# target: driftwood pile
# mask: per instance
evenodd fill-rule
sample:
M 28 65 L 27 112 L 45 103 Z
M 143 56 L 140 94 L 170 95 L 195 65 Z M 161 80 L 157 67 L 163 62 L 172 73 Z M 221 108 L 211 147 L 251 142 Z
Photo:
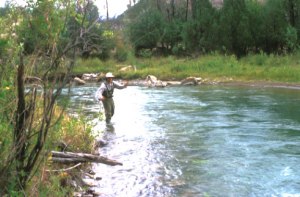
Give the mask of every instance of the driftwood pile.
M 76 191 L 71 195 L 75 197 L 90 196 L 100 196 L 100 193 L 94 190 L 93 187 L 97 186 L 97 182 L 103 178 L 95 176 L 95 172 L 90 169 L 83 169 L 85 170 L 80 169 L 74 170 L 76 168 L 80 166 L 84 163 L 100 163 L 112 166 L 123 165 L 122 163 L 115 160 L 104 157 L 97 154 L 79 153 L 69 152 L 51 151 L 51 156 L 49 160 L 55 163 L 64 164 L 76 164 L 74 166 L 62 169 L 54 170 L 46 170 L 49 172 L 56 172 L 65 173 L 69 176 L 61 177 L 60 182 L 62 187 L 68 186 L 73 187 Z M 84 171 L 89 170 L 86 172 Z M 67 173 L 65 172 L 70 171 Z

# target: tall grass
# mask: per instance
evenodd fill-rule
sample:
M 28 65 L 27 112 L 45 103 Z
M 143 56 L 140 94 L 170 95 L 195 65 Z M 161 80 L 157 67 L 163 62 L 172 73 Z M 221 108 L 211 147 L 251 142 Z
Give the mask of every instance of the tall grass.
M 300 52 L 297 52 L 293 54 L 279 56 L 271 54 L 271 55 L 262 54 L 249 56 L 242 59 L 240 62 L 248 68 L 248 70 L 252 69 L 252 73 L 247 74 L 247 71 L 244 75 L 254 80 L 262 80 L 282 82 L 300 82 Z
M 172 56 L 160 58 L 134 58 L 132 57 L 121 65 L 118 63 L 111 60 L 106 62 L 102 62 L 98 60 L 91 59 L 83 61 L 79 61 L 81 65 L 77 65 L 77 69 L 76 72 L 82 71 L 89 72 L 97 71 L 98 72 L 114 72 L 117 76 L 128 79 L 143 79 L 149 74 L 157 76 L 160 80 L 181 80 L 186 77 L 191 76 L 216 79 L 229 78 L 240 81 L 256 80 L 263 81 L 261 80 L 281 82 L 300 82 L 300 51 L 293 54 L 285 55 L 269 55 L 262 53 L 248 56 L 238 59 L 234 56 L 229 56 L 217 54 L 205 55 L 195 58 L 177 58 Z M 137 69 L 136 71 L 124 72 L 119 72 L 120 67 L 134 64 Z
M 111 61 L 113 60 L 103 61 L 99 60 L 101 59 L 96 58 L 93 58 L 89 59 L 78 59 L 76 62 L 73 73 L 92 73 L 107 72 L 113 70 L 114 70 L 115 62 Z
M 56 107 L 53 120 L 53 127 L 49 130 L 46 142 L 41 155 L 34 170 L 34 175 L 28 183 L 26 191 L 17 192 L 10 188 L 14 188 L 13 185 L 17 184 L 17 183 L 14 177 L 8 177 L 9 185 L 10 183 L 8 196 L 71 196 L 71 192 L 75 189 L 68 186 L 62 188 L 62 181 L 66 179 L 71 179 L 72 173 L 62 175 L 59 173 L 51 172 L 51 170 L 64 168 L 64 166 L 51 163 L 51 160 L 48 160 L 48 153 L 53 150 L 59 150 L 59 145 L 63 142 L 68 145 L 67 150 L 74 152 L 84 152 L 91 153 L 94 140 L 94 138 L 91 133 L 91 126 L 87 124 L 84 118 L 73 118 L 66 114 L 60 107 Z M 4 91 L 0 94 L 0 104 L 6 100 L 6 107 L 0 108 L 0 169 L 6 166 L 8 157 L 10 156 L 13 145 L 13 128 L 10 121 L 13 121 L 13 116 L 10 120 L 12 110 L 10 106 L 12 101 L 6 99 L 10 99 L 9 94 L 12 91 L 6 87 L 6 95 Z M 13 175 L 15 174 L 15 169 L 13 164 L 6 169 Z M 37 114 L 40 114 L 42 102 L 41 104 L 39 100 L 38 105 Z M 37 127 L 36 123 L 38 123 L 40 115 L 37 115 L 36 120 L 33 125 L 33 128 Z M 30 139 L 28 139 L 28 148 L 31 143 Z M 64 116 L 60 116 L 62 112 Z M 0 190 L 4 188 L 0 188 Z

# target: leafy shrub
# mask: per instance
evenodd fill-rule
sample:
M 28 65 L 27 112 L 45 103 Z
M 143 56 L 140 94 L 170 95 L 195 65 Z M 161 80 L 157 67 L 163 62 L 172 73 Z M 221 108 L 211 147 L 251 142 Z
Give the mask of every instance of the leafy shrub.
M 289 51 L 293 51 L 297 49 L 298 45 L 297 47 L 297 39 L 298 41 L 297 33 L 297 29 L 293 28 L 295 27 L 289 26 L 288 26 L 286 30 L 285 38 L 286 44 L 289 50 Z
M 123 62 L 127 60 L 128 53 L 126 49 L 123 47 L 118 47 L 116 50 L 116 52 L 115 57 L 118 62 Z
M 151 50 L 149 49 L 141 49 L 140 51 L 139 49 L 138 56 L 145 58 L 149 58 L 153 56 L 151 55 L 153 55 Z

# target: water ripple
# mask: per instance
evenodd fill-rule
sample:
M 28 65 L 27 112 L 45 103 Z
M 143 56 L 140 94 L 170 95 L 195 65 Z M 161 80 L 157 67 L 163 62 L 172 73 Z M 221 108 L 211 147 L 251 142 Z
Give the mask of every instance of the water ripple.
M 100 150 L 102 154 L 123 162 L 123 166 L 112 167 L 99 164 L 95 165 L 94 169 L 98 176 L 103 178 L 95 189 L 99 190 L 104 196 L 124 196 L 129 197 L 148 196 L 152 197 L 179 196 L 187 197 L 192 196 L 254 196 L 279 196 L 300 196 L 300 170 L 298 166 L 300 162 L 300 112 L 298 105 L 300 100 L 299 91 L 283 89 L 209 86 L 197 86 L 195 87 L 172 87 L 160 89 L 137 87 L 129 87 L 125 90 L 115 92 L 116 115 L 112 118 L 115 123 L 113 131 L 108 131 L 103 135 L 109 140 L 109 145 Z M 72 91 L 71 102 L 92 117 L 100 108 L 89 95 L 96 90 L 96 86 L 90 87 L 86 86 Z M 105 130 L 105 124 L 94 118 L 95 130 Z

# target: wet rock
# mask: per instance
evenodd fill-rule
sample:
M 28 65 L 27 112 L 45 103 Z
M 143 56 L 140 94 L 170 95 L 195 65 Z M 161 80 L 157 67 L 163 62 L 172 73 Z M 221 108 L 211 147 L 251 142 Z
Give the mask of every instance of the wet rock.
M 84 85 L 86 82 L 83 80 L 77 77 L 76 77 L 72 80 L 74 81 L 76 85 Z
M 167 85 L 167 83 L 157 79 L 157 77 L 153 75 L 148 75 L 145 80 L 146 85 L 149 87 L 166 87 Z
M 89 189 L 86 190 L 86 194 L 94 194 L 96 192 L 94 190 L 89 188 Z
M 135 66 L 129 65 L 129 66 L 122 67 L 122 68 L 118 70 L 121 72 L 134 71 L 136 71 L 136 67 Z
M 98 191 L 99 192 L 95 191 L 93 194 L 95 196 L 99 196 L 104 195 L 102 193 Z
M 98 180 L 96 181 L 101 180 L 102 180 L 102 177 L 96 177 L 95 180 Z
M 93 194 L 83 194 L 82 197 L 93 197 Z
M 181 81 L 181 85 L 197 85 L 200 81 L 201 83 L 202 78 L 198 77 L 200 78 L 194 77 L 187 77 L 187 78 Z
M 167 81 L 167 83 L 166 81 L 167 85 L 175 86 L 178 85 L 176 86 L 181 85 L 181 82 L 177 81 L 176 81 Z
M 88 173 L 92 175 L 95 175 L 95 172 L 93 170 L 89 170 Z
M 93 179 L 94 177 L 94 175 L 89 173 L 84 173 L 84 175 L 85 175 L 89 178 Z
M 82 193 L 80 192 L 74 192 L 73 195 L 73 197 L 81 197 L 82 195 Z
M 83 74 L 81 78 L 86 81 L 97 81 L 99 76 L 100 75 L 102 74 L 96 73 L 86 73 L 84 74 Z
M 96 186 L 98 184 L 94 181 L 96 180 L 84 178 L 82 180 L 85 186 L 92 187 Z
M 108 145 L 108 142 L 102 139 L 98 140 L 95 142 L 95 148 L 100 148 L 105 146 Z

